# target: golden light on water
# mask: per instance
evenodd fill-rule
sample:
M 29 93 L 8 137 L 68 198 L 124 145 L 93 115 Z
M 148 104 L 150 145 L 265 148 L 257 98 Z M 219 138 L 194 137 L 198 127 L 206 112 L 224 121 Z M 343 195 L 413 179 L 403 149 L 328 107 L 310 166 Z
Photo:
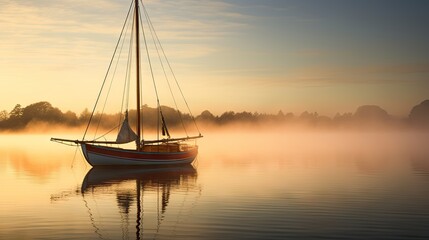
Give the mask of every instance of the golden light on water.
M 340 216 L 346 211 L 371 206 L 387 196 L 393 195 L 399 201 L 404 196 L 397 196 L 398 192 L 406 191 L 410 196 L 419 193 L 429 173 L 429 165 L 425 163 L 429 157 L 425 144 L 428 135 L 420 132 L 396 130 L 378 131 L 351 131 L 296 129 L 277 127 L 241 128 L 229 127 L 204 129 L 205 138 L 198 140 L 199 154 L 192 171 L 176 175 L 155 173 L 140 175 L 142 190 L 142 201 L 144 209 L 144 232 L 152 234 L 152 229 L 159 229 L 165 234 L 177 224 L 191 222 L 183 226 L 199 229 L 199 224 L 220 224 L 215 219 L 224 217 L 229 218 L 246 217 L 244 221 L 253 226 L 253 221 L 271 213 L 279 224 L 287 219 L 277 219 L 271 208 L 281 210 L 288 205 L 291 212 L 304 211 L 300 217 L 320 211 Z M 27 134 L 3 134 L 0 143 L 0 179 L 3 183 L 3 194 L 0 202 L 1 216 L 11 220 L 0 224 L 1 234 L 25 237 L 6 229 L 15 229 L 20 223 L 28 226 L 22 233 L 30 229 L 35 236 L 42 236 L 46 225 L 52 233 L 67 231 L 69 222 L 88 237 L 97 234 L 116 236 L 120 232 L 134 236 L 137 198 L 136 179 L 119 169 L 110 172 L 93 170 L 85 161 L 77 148 L 49 142 L 50 134 Z M 239 214 L 251 211 L 256 218 Z M 79 139 L 79 134 L 69 133 L 68 137 Z M 191 230 L 204 235 L 206 230 Z M 414 203 L 420 206 L 425 203 L 420 200 Z M 290 212 L 289 218 L 300 218 Z M 36 224 L 35 219 L 40 219 L 41 225 Z M 116 228 L 122 225 L 122 230 Z

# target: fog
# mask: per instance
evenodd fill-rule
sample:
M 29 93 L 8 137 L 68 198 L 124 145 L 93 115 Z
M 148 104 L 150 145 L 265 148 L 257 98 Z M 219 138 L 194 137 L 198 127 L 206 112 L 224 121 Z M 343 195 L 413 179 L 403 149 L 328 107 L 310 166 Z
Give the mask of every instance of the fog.
M 427 144 L 429 141 L 429 131 L 425 131 L 412 129 L 361 129 L 357 128 L 353 129 L 318 129 L 300 126 L 296 127 L 290 126 L 260 126 L 256 127 L 251 125 L 240 126 L 239 124 L 222 127 L 203 127 L 204 135 L 207 137 L 200 140 L 204 145 L 227 146 L 227 150 L 228 154 L 235 153 L 241 155 L 247 151 L 254 152 L 260 150 L 263 154 L 270 153 L 281 152 L 291 154 L 304 154 L 314 155 L 314 153 L 323 154 L 341 154 L 342 152 L 368 154 L 372 155 L 377 154 L 387 154 L 400 151 L 412 151 L 429 149 Z
M 250 124 L 232 124 L 225 126 L 215 126 L 201 125 L 200 129 L 204 137 L 195 141 L 199 146 L 199 154 L 195 163 L 197 169 L 215 169 L 206 176 L 220 182 L 233 180 L 219 179 L 219 172 L 239 172 L 246 181 L 255 181 L 253 173 L 257 169 L 270 169 L 277 174 L 282 174 L 282 169 L 290 173 L 294 168 L 297 173 L 307 174 L 299 178 L 311 177 L 310 178 L 330 179 L 339 174 L 343 175 L 350 171 L 368 175 L 385 171 L 399 174 L 404 171 L 413 171 L 429 178 L 429 131 L 420 131 L 409 129 L 362 130 L 358 129 L 316 129 L 309 127 L 276 126 L 270 125 L 257 126 Z M 43 125 L 33 125 L 27 132 L 13 133 L 0 133 L 0 168 L 26 172 L 30 176 L 34 176 L 37 181 L 43 181 L 59 171 L 64 171 L 79 166 L 83 173 L 90 168 L 85 161 L 79 148 L 59 144 L 48 141 L 52 137 L 75 139 L 82 139 L 83 128 L 71 129 L 67 127 Z M 267 181 L 275 181 L 276 175 L 262 177 Z
M 315 113 L 304 113 L 299 116 L 280 113 L 273 115 L 242 112 L 242 113 L 227 112 L 219 116 L 214 116 L 207 111 L 195 117 L 198 128 L 188 119 L 185 123 L 186 133 L 176 119 L 176 124 L 169 125 L 171 137 L 195 136 L 201 132 L 204 138 L 195 140 L 199 146 L 198 164 L 205 166 L 219 165 L 228 169 L 234 168 L 247 169 L 263 167 L 281 168 L 291 166 L 302 168 L 325 167 L 327 175 L 334 168 L 352 168 L 367 174 L 394 166 L 398 169 L 410 168 L 425 175 L 429 175 L 429 125 L 425 114 L 427 101 L 413 108 L 415 113 L 406 118 L 395 118 L 376 106 L 366 106 L 358 108 L 354 114 L 340 114 L 333 118 L 322 117 Z M 53 143 L 48 140 L 52 137 L 81 140 L 86 129 L 85 113 L 75 119 L 81 119 L 79 124 L 70 124 L 70 121 L 60 121 L 51 114 L 36 114 L 34 119 L 28 114 L 35 105 L 31 105 L 24 115 L 20 109 L 2 120 L 0 135 L 0 157 L 5 165 L 10 160 L 10 167 L 29 170 L 34 175 L 47 176 L 61 165 L 58 161 L 65 160 L 68 165 L 78 157 L 80 164 L 86 164 L 79 152 L 74 148 Z M 101 136 L 107 140 L 114 140 L 119 129 L 104 125 L 90 126 L 85 139 L 90 140 Z M 147 140 L 160 137 L 156 131 L 156 118 L 151 118 L 150 125 L 143 128 L 143 138 Z M 35 106 L 42 106 L 59 117 L 62 112 L 43 102 Z M 117 114 L 104 116 L 112 123 L 118 124 Z M 12 124 L 7 127 L 13 120 L 25 125 Z M 134 119 L 130 119 L 130 125 L 133 126 Z M 405 158 L 407 164 L 403 164 Z M 41 161 L 44 166 L 40 166 Z
M 161 110 L 145 105 L 141 109 L 142 120 L 145 131 L 152 131 L 161 125 L 160 110 L 169 129 L 173 130 L 186 128 L 186 131 L 198 131 L 196 124 L 205 127 L 247 127 L 253 129 L 260 128 L 265 129 L 272 126 L 277 127 L 302 130 L 310 129 L 315 130 L 354 130 L 367 131 L 417 129 L 425 130 L 429 129 L 429 100 L 426 100 L 410 109 L 410 115 L 401 117 L 393 116 L 379 106 L 373 105 L 364 105 L 357 108 L 354 112 L 338 113 L 332 117 L 322 115 L 315 112 L 309 112 L 305 111 L 298 115 L 290 112 L 285 114 L 281 111 L 275 114 L 227 111 L 217 117 L 207 110 L 196 116 L 184 113 L 167 106 L 161 106 Z M 92 115 L 87 109 L 78 114 L 69 111 L 64 112 L 47 102 L 39 102 L 23 107 L 18 104 L 9 112 L 5 110 L 0 112 L 0 131 L 9 132 L 38 132 L 53 131 L 63 126 L 62 132 L 84 128 L 91 118 L 90 129 L 110 130 L 119 126 L 124 117 L 123 113 L 102 113 L 96 112 Z M 130 126 L 136 126 L 136 110 L 128 110 Z

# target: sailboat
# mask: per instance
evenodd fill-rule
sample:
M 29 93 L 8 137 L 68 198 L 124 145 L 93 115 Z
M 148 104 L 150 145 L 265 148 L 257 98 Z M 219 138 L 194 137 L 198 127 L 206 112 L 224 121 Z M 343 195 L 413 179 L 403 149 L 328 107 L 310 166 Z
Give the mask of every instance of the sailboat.
M 145 8 L 141 0 L 132 0 L 129 8 L 128 13 L 104 80 L 101 89 L 90 117 L 82 140 L 75 140 L 59 138 L 51 138 L 52 141 L 68 144 L 80 145 L 84 156 L 88 163 L 93 166 L 113 166 L 154 165 L 189 164 L 193 162 L 198 153 L 197 139 L 202 137 L 191 111 L 174 74 L 172 74 L 183 99 L 187 107 L 198 134 L 193 135 L 189 135 L 185 129 L 185 136 L 177 137 L 171 137 L 158 95 L 157 88 L 155 83 L 152 65 L 149 67 L 154 87 L 158 111 L 157 132 L 157 139 L 147 139 L 143 136 L 142 123 L 142 98 L 141 94 L 142 90 L 141 75 L 141 58 L 140 37 L 143 36 L 143 41 L 148 58 L 148 63 L 151 64 L 145 32 L 143 26 L 141 13 L 143 13 L 153 38 L 155 39 L 154 45 L 161 61 L 160 51 L 163 55 L 167 63 L 161 65 L 165 75 L 165 65 L 172 71 L 171 66 L 167 58 Z M 117 126 L 118 132 L 115 140 L 99 140 L 106 135 L 100 137 L 88 140 L 86 137 L 88 130 L 96 115 L 95 111 L 100 98 L 101 93 L 105 88 L 107 76 L 113 71 L 114 76 L 117 68 L 111 66 L 115 57 L 119 59 L 117 50 L 122 48 L 125 41 L 123 36 L 128 22 L 129 27 L 132 20 L 129 55 L 135 51 L 135 69 L 131 68 L 131 57 L 128 57 L 126 80 L 125 79 L 124 91 L 129 94 L 131 69 L 135 70 L 136 76 L 135 84 L 136 94 L 136 120 L 135 131 L 131 128 L 128 113 L 128 103 L 126 104 L 126 110 L 122 112 L 122 105 L 121 110 L 123 117 L 122 124 Z M 135 141 L 135 147 L 130 148 L 128 145 Z M 122 96 L 122 103 L 125 99 L 129 99 L 128 94 L 126 97 Z M 181 118 L 182 126 L 186 128 L 183 119 Z M 167 83 L 171 93 L 170 83 Z M 181 112 L 177 109 L 180 117 Z M 103 120 L 100 116 L 99 121 Z M 177 108 L 176 100 L 174 102 Z M 162 131 L 162 137 L 159 136 Z M 100 122 L 96 126 L 100 126 Z

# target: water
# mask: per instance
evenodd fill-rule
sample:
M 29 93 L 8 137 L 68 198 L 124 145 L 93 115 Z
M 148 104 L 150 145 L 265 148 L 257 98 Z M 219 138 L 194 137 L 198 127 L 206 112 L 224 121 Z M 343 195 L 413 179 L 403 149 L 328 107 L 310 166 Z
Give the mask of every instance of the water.
M 50 135 L 22 134 L 1 134 L 0 139 L 0 180 L 2 187 L 0 198 L 0 239 L 225 239 L 429 239 L 429 133 L 391 131 L 387 132 L 320 132 L 281 130 L 258 130 L 253 132 L 230 129 L 207 131 L 206 137 L 199 141 L 200 153 L 194 166 L 162 169 L 92 169 L 85 162 L 79 149 L 49 142 Z

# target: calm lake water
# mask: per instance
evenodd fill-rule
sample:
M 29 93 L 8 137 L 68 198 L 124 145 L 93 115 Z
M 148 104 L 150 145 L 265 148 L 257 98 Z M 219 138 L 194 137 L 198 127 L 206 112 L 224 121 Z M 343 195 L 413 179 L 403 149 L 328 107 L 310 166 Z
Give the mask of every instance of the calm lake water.
M 84 161 L 80 149 L 50 142 L 50 136 L 79 138 L 79 135 L 0 134 L 0 180 L 2 188 L 0 199 L 0 239 L 355 239 L 429 239 L 429 134 L 414 132 L 321 132 L 278 130 L 239 131 L 232 129 L 205 132 L 205 138 L 199 141 L 200 153 L 194 166 L 156 169 L 93 169 Z

